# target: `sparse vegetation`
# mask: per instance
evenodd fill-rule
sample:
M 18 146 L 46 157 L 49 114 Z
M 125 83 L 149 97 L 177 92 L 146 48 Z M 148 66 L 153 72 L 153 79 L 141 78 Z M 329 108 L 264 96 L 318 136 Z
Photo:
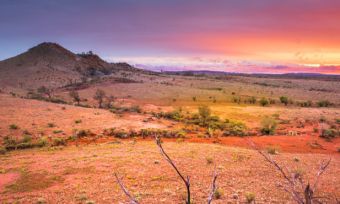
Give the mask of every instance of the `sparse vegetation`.
M 265 98 L 261 98 L 259 102 L 261 106 L 267 106 L 269 103 L 269 101 Z
M 261 133 L 265 135 L 271 135 L 275 133 L 276 128 L 277 124 L 276 120 L 270 117 L 266 117 L 262 119 L 261 124 Z
M 284 96 L 282 96 L 278 99 L 280 99 L 280 102 L 286 106 L 287 106 L 289 102 L 288 97 Z
M 245 194 L 246 202 L 250 204 L 251 203 L 255 203 L 255 194 L 252 192 L 246 192 Z
M 10 126 L 9 124 L 9 129 L 14 130 L 16 130 L 20 128 L 15 124 L 11 124 Z
M 77 103 L 78 106 L 80 102 L 80 100 L 81 100 L 78 92 L 74 90 L 70 91 L 72 92 L 69 92 L 69 96 L 73 99 L 73 101 Z
M 105 99 L 106 94 L 103 90 L 99 89 L 97 89 L 93 98 L 98 101 L 98 107 L 101 108 L 102 108 L 104 97 Z
M 327 100 L 322 100 L 317 102 L 318 107 L 327 107 L 331 106 L 331 103 Z

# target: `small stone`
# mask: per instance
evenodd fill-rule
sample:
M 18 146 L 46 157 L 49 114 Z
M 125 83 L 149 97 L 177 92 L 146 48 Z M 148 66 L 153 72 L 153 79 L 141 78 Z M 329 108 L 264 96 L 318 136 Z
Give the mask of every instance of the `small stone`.
M 238 199 L 238 197 L 239 199 L 238 194 L 234 193 L 232 196 L 233 199 Z

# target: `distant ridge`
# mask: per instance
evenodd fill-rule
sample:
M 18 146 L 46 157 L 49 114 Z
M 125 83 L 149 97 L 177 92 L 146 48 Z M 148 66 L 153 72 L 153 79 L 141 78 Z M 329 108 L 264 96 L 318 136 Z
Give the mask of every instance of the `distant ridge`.
M 340 75 L 329 74 L 315 73 L 286 73 L 282 74 L 254 73 L 248 73 L 228 72 L 222 71 L 202 70 L 187 70 L 183 71 L 163 71 L 163 73 L 175 75 L 196 76 L 228 76 L 226 75 L 233 76 L 231 75 L 238 76 L 245 76 L 245 77 L 249 76 L 256 77 L 262 77 L 281 78 L 298 78 L 311 79 L 332 80 L 336 80 L 336 81 L 340 80 Z

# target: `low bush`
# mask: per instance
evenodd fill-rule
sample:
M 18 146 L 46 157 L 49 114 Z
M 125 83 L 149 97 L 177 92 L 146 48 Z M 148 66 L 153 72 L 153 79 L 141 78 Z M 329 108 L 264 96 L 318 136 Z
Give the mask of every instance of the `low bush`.
M 322 100 L 317 102 L 318 107 L 329 107 L 331 104 L 332 103 L 327 100 Z
M 142 113 L 142 108 L 141 110 L 140 106 L 136 105 L 129 107 L 124 107 L 112 106 L 110 110 L 113 113 L 121 114 L 122 113 L 129 112 L 134 113 L 132 112 L 137 113 Z
M 245 196 L 246 200 L 246 202 L 250 204 L 250 203 L 254 203 L 255 201 L 255 194 L 251 192 L 246 192 Z
M 274 134 L 276 129 L 277 123 L 278 122 L 274 119 L 269 117 L 265 117 L 261 122 L 261 133 L 265 135 L 270 135 Z
M 229 121 L 224 128 L 223 136 L 245 136 L 246 134 L 246 125 L 244 123 L 235 121 Z
M 261 106 L 267 106 L 269 103 L 269 101 L 265 98 L 261 98 L 259 102 Z
M 80 138 L 84 137 L 89 136 L 94 134 L 89 130 L 80 130 L 76 132 L 76 137 L 79 138 Z
M 223 192 L 220 188 L 217 188 L 215 191 L 213 197 L 214 195 L 214 199 L 219 200 L 217 199 L 221 199 L 224 193 Z
M 11 124 L 10 126 L 9 124 L 9 129 L 14 130 L 16 130 L 20 128 L 15 124 Z
M 2 155 L 6 153 L 7 151 L 7 149 L 5 147 L 1 146 L 0 147 L 0 155 Z
M 64 138 L 53 138 L 52 142 L 52 146 L 65 146 L 66 144 L 66 142 Z
M 55 124 L 53 123 L 49 123 L 46 125 L 50 128 L 56 127 L 55 126 Z
M 340 136 L 340 134 L 338 130 L 334 129 L 323 129 L 321 132 L 320 138 L 321 137 L 327 139 L 332 139 L 336 137 Z

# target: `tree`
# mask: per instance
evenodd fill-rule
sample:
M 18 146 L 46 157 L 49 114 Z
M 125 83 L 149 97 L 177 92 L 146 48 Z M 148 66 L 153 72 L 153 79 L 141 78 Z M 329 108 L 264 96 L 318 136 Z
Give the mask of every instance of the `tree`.
M 156 135 L 155 137 L 156 143 L 160 151 L 160 152 L 164 158 L 176 172 L 177 174 L 183 182 L 185 184 L 187 192 L 187 197 L 185 202 L 186 204 L 190 204 L 192 203 L 190 187 L 190 177 L 188 176 L 185 177 L 180 171 L 172 160 L 169 156 L 165 151 L 162 145 L 162 142 L 160 138 Z M 217 189 L 216 181 L 218 176 L 217 171 L 216 173 L 216 168 L 215 166 L 212 178 L 211 187 L 207 200 L 207 203 L 210 204 L 214 198 L 214 194 L 216 193 Z M 131 204 L 139 204 L 139 203 L 129 192 L 118 176 L 117 173 L 114 173 L 116 180 L 119 185 L 121 189 L 129 199 Z
M 286 105 L 284 106 L 287 106 L 289 101 L 288 98 L 289 97 L 283 96 L 280 97 L 280 102 L 284 104 Z
M 265 106 L 269 104 L 269 101 L 265 98 L 261 98 L 260 101 L 259 101 L 262 106 Z
M 211 111 L 209 107 L 207 106 L 200 106 L 198 109 L 199 114 L 201 121 L 204 127 L 207 123 L 207 119 L 208 120 L 211 114 Z
M 50 100 L 52 94 L 52 90 L 44 86 L 42 86 L 38 88 L 37 91 L 38 93 L 42 94 L 47 95 Z
M 74 90 L 72 90 L 69 94 L 70 97 L 76 102 L 77 102 L 78 106 L 80 102 L 80 97 L 78 92 Z
M 106 93 L 102 90 L 101 89 L 97 89 L 93 98 L 98 101 L 99 107 L 100 108 L 102 108 L 103 101 L 105 97 Z
M 287 166 L 282 166 L 270 156 L 263 152 L 250 140 L 247 140 L 254 150 L 255 150 L 269 163 L 279 172 L 286 182 L 286 183 L 283 187 L 286 192 L 291 194 L 292 197 L 297 204 L 303 204 L 324 203 L 320 200 L 324 198 L 327 199 L 326 197 L 321 197 L 315 196 L 317 190 L 317 186 L 321 176 L 326 170 L 331 162 L 331 158 L 327 160 L 321 162 L 319 169 L 315 176 L 314 184 L 310 184 L 309 180 L 305 181 L 302 174 L 298 172 L 294 172 L 290 170 Z M 335 203 L 339 203 L 337 200 Z

